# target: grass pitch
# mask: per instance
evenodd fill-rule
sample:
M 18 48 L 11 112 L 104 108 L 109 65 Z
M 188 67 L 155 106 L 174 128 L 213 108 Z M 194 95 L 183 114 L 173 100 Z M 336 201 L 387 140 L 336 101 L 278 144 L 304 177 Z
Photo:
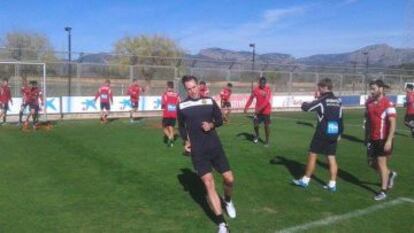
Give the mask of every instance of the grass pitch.
M 202 184 L 194 172 L 189 158 L 182 156 L 181 139 L 177 141 L 174 148 L 167 148 L 163 143 L 162 131 L 158 126 L 161 119 L 146 119 L 138 124 L 131 124 L 126 120 L 118 120 L 102 126 L 98 121 L 71 121 L 59 122 L 51 131 L 23 132 L 13 125 L 1 126 L 0 134 L 0 232 L 188 232 L 216 232 L 216 227 L 211 220 L 212 215 L 206 203 Z M 323 155 L 320 157 L 314 180 L 307 190 L 290 185 L 290 180 L 303 174 L 308 146 L 314 130 L 315 115 L 307 113 L 277 113 L 272 116 L 271 147 L 265 148 L 262 143 L 254 144 L 250 141 L 252 130 L 251 120 L 241 115 L 233 115 L 230 123 L 218 129 L 236 179 L 234 198 L 238 216 L 235 220 L 228 219 L 232 232 L 275 232 L 301 226 L 306 226 L 298 232 L 413 232 L 414 203 L 403 202 L 358 216 L 352 217 L 359 210 L 380 206 L 402 197 L 414 199 L 413 185 L 414 169 L 413 159 L 414 142 L 402 122 L 404 112 L 400 110 L 393 158 L 389 165 L 399 173 L 396 184 L 385 202 L 376 202 L 371 199 L 379 188 L 378 177 L 367 165 L 363 141 L 362 110 L 347 110 L 345 114 L 345 133 L 338 147 L 337 157 L 340 168 L 337 193 L 329 193 L 321 187 L 327 181 L 328 173 Z M 319 226 L 305 227 L 310 223 L 346 215 L 351 217 Z M 220 179 L 216 179 L 218 190 L 222 190 Z

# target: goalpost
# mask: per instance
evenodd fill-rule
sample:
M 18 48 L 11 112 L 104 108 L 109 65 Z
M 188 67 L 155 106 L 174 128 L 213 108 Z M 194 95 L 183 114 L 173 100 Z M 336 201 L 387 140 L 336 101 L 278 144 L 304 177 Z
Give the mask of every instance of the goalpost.
M 14 85 L 12 89 L 12 94 L 14 90 L 14 97 L 20 94 L 18 86 L 16 79 L 20 78 L 20 82 L 24 76 L 27 80 L 34 79 L 40 82 L 43 95 L 43 115 L 45 122 L 47 119 L 47 99 L 46 76 L 46 63 L 30 62 L 6 61 L 0 61 L 0 75 L 4 77 L 9 79 L 14 78 Z M 9 70 L 8 66 L 13 66 L 14 70 L 13 69 Z M 40 68 L 40 73 L 39 71 Z

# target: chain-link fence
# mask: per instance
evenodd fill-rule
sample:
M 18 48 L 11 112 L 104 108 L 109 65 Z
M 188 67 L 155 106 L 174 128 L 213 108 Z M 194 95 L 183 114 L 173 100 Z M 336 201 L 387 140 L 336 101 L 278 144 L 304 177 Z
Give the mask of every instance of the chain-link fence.
M 394 70 L 390 73 L 356 70 L 349 69 L 339 70 L 328 70 L 312 71 L 300 69 L 287 70 L 283 69 L 275 70 L 269 69 L 255 70 L 237 69 L 242 67 L 217 62 L 212 63 L 208 66 L 196 66 L 189 61 L 176 62 L 174 66 L 166 65 L 141 64 L 135 65 L 105 64 L 77 62 L 46 62 L 46 85 L 48 96 L 89 96 L 94 95 L 99 87 L 107 79 L 111 80 L 114 95 L 125 95 L 127 87 L 133 79 L 138 79 L 141 85 L 148 88 L 145 95 L 161 95 L 165 89 L 166 81 L 174 81 L 179 85 L 179 78 L 185 74 L 190 74 L 207 82 L 211 95 L 216 95 L 230 81 L 233 85 L 233 93 L 249 93 L 259 77 L 266 76 L 275 95 L 313 95 L 317 81 L 324 78 L 333 79 L 335 91 L 338 95 L 357 95 L 366 94 L 368 90 L 367 83 L 374 79 L 382 79 L 391 86 L 390 94 L 403 94 L 405 82 L 414 82 L 414 74 L 403 71 L 399 73 Z M 29 80 L 38 80 L 41 84 L 42 67 L 38 65 L 28 64 L 24 62 L 18 62 L 4 64 L 0 63 L 0 78 L 9 78 L 13 96 L 20 97 L 20 89 L 23 77 Z M 218 64 L 215 68 L 212 64 Z

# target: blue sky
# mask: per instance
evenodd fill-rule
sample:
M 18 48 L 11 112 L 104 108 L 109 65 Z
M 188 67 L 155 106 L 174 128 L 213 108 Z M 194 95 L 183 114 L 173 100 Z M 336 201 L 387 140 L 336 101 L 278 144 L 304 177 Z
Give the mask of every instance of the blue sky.
M 39 32 L 48 36 L 56 50 L 66 50 L 67 44 L 66 32 L 62 29 L 69 24 L 73 29 L 73 51 L 97 52 L 112 51 L 114 42 L 126 35 L 132 36 L 142 34 L 160 34 L 168 36 L 177 41 L 183 49 L 193 54 L 204 48 L 217 47 L 228 49 L 249 51 L 248 43 L 255 43 L 258 53 L 278 52 L 291 54 L 300 57 L 314 54 L 348 52 L 371 44 L 386 43 L 395 47 L 414 47 L 409 29 L 414 30 L 414 9 L 409 8 L 406 0 L 289 0 L 280 1 L 260 0 L 183 1 L 185 0 L 155 1 L 122 0 L 116 1 L 94 0 L 55 1 L 49 0 L 36 1 L 28 0 L 0 0 L 0 37 L 11 31 L 20 31 Z

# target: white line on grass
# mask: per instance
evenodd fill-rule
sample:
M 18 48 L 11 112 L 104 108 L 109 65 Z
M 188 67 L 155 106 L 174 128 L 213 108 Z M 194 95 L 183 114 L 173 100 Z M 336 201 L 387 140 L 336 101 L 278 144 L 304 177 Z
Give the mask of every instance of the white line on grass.
M 334 216 L 323 219 L 305 224 L 292 227 L 288 228 L 278 231 L 275 232 L 279 233 L 291 233 L 308 230 L 312 228 L 323 226 L 325 226 L 333 224 L 337 222 L 369 214 L 376 211 L 393 206 L 408 202 L 410 203 L 414 203 L 414 199 L 402 197 L 391 201 L 387 202 L 377 205 L 369 207 L 365 209 L 362 209 L 354 211 L 341 215 Z

